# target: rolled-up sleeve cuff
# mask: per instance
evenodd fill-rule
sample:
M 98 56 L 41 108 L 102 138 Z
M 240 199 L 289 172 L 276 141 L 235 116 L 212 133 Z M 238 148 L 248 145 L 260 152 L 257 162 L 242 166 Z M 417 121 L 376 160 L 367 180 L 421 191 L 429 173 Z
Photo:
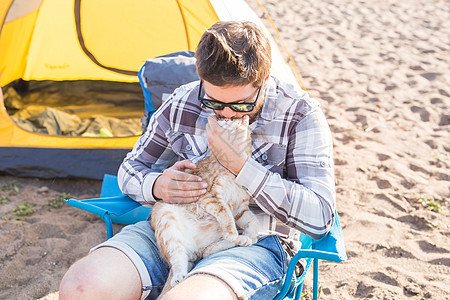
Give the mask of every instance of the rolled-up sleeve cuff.
M 253 159 L 249 157 L 241 170 L 236 177 L 235 182 L 247 189 L 247 190 L 252 196 L 252 197 L 256 198 L 262 190 L 268 179 L 269 179 L 270 171 L 261 165 Z
M 156 203 L 159 199 L 156 199 L 153 194 L 153 187 L 156 180 L 161 174 L 162 173 L 155 173 L 151 172 L 153 173 L 148 173 L 144 178 L 144 180 L 142 186 L 142 195 L 145 202 L 145 204 L 152 204 Z

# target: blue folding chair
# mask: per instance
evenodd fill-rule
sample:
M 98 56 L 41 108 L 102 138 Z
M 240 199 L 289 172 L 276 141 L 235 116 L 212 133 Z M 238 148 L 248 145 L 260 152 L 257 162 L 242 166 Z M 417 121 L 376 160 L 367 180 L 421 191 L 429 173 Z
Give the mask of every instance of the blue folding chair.
M 300 239 L 302 243 L 302 248 L 291 260 L 282 286 L 275 300 L 288 299 L 300 299 L 302 294 L 304 279 L 312 263 L 313 265 L 313 299 L 318 300 L 318 263 L 320 259 L 335 262 L 340 262 L 347 259 L 342 231 L 337 213 L 336 212 L 334 225 L 328 234 L 320 240 L 314 240 L 305 234 L 301 234 Z M 65 201 L 70 205 L 97 215 L 103 219 L 106 225 L 107 235 L 108 240 L 113 236 L 113 230 L 112 223 L 127 225 L 146 220 L 151 211 L 151 207 L 145 207 L 134 201 L 120 191 L 118 185 L 116 176 L 108 175 L 104 175 L 100 198 L 82 200 L 70 199 Z M 296 279 L 295 287 L 290 291 L 291 282 L 294 274 L 296 264 L 300 258 L 305 258 L 307 263 L 304 271 L 302 275 Z

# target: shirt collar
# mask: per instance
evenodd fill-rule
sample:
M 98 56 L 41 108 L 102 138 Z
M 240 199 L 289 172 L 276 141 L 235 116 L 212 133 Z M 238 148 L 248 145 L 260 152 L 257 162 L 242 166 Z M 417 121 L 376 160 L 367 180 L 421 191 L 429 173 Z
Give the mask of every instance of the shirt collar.
M 261 127 L 275 119 L 279 116 L 287 113 L 285 112 L 293 106 L 297 101 L 301 101 L 301 107 L 299 111 L 301 114 L 306 115 L 320 105 L 318 102 L 308 96 L 307 92 L 302 89 L 297 85 L 290 84 L 290 83 L 281 82 L 276 78 L 270 75 L 264 97 L 265 102 L 260 117 L 253 123 L 256 123 L 255 128 Z

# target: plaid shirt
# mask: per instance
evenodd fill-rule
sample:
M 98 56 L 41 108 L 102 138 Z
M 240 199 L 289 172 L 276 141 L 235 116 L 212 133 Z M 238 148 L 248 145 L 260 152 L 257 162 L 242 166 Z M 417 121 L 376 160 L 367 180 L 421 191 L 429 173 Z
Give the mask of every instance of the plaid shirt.
M 276 233 L 282 236 L 293 236 L 298 230 L 316 239 L 326 235 L 334 221 L 335 199 L 334 172 L 331 134 L 319 103 L 315 100 L 310 98 L 306 92 L 292 85 L 279 82 L 275 77 L 270 77 L 265 94 L 265 102 L 260 115 L 250 126 L 252 134 L 252 153 L 236 178 L 236 182 L 245 188 L 253 198 L 251 210 L 257 215 L 261 225 L 260 234 Z M 119 185 L 122 191 L 141 204 L 152 204 L 156 201 L 152 193 L 153 184 L 162 171 L 170 166 L 178 160 L 191 159 L 195 164 L 209 155 L 206 134 L 207 118 L 214 113 L 211 109 L 203 108 L 197 98 L 199 85 L 199 80 L 180 87 L 171 95 L 153 115 L 145 133 L 141 136 L 131 152 L 126 157 L 120 167 L 118 174 Z

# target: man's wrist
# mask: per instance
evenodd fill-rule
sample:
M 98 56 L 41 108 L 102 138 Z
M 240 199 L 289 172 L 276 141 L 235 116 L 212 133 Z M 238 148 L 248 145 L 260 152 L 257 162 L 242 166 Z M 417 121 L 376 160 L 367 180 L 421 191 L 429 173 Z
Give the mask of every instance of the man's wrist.
M 230 170 L 233 174 L 237 176 L 240 173 L 246 162 L 247 158 L 243 159 L 242 158 L 240 159 L 235 161 L 232 166 L 232 170 L 231 168 Z
M 154 172 L 150 172 L 145 175 L 141 188 L 142 190 L 142 195 L 145 202 L 151 204 L 158 200 L 158 198 L 156 198 L 154 193 L 153 190 L 156 180 L 161 174 L 161 173 Z
M 156 191 L 155 187 L 157 184 L 157 182 L 160 178 L 162 174 L 160 174 L 155 180 L 153 184 L 152 190 L 152 194 L 153 198 L 157 201 L 161 201 L 163 199 L 158 195 L 156 194 L 158 193 L 154 191 Z
M 246 188 L 246 189 L 254 198 L 258 196 L 261 191 L 264 187 L 268 179 L 270 171 L 260 164 L 255 160 L 249 156 L 246 161 L 240 172 L 236 176 L 235 182 L 242 186 Z

